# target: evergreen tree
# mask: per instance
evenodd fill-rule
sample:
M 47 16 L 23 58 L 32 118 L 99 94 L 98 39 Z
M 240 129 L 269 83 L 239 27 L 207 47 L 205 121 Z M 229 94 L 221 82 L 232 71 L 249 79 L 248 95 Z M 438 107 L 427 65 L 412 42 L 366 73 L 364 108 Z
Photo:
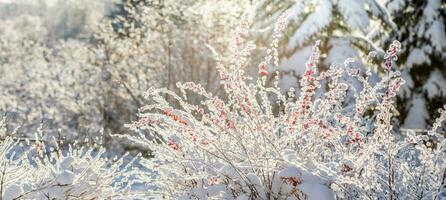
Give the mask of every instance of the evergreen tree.
M 352 63 L 353 67 L 363 68 L 363 58 L 366 58 L 369 52 L 373 50 L 383 56 L 383 51 L 375 45 L 377 41 L 381 41 L 388 30 L 395 29 L 395 25 L 391 20 L 389 15 L 383 4 L 376 0 L 326 0 L 304 1 L 284 0 L 286 1 L 264 1 L 257 7 L 259 15 L 258 18 L 268 20 L 261 20 L 255 26 L 256 29 L 261 30 L 277 18 L 280 14 L 286 10 L 291 10 L 291 14 L 285 36 L 280 46 L 283 46 L 280 53 L 286 57 L 280 66 L 281 76 L 281 86 L 285 90 L 291 87 L 298 86 L 299 79 L 304 71 L 304 62 L 310 56 L 311 50 L 311 45 L 316 39 L 321 41 L 322 64 L 320 68 L 327 69 L 329 64 L 336 63 L 341 63 L 347 58 L 352 57 L 356 59 L 356 62 Z M 260 37 L 264 40 L 270 36 L 266 34 Z
M 397 26 L 397 31 L 392 32 L 388 38 L 383 42 L 389 43 L 394 40 L 399 40 L 402 44 L 403 49 L 401 53 L 399 63 L 403 70 L 404 77 L 407 82 L 404 89 L 400 94 L 398 98 L 398 109 L 400 113 L 400 119 L 402 127 L 422 129 L 427 128 L 427 125 L 432 123 L 435 118 L 438 114 L 437 109 L 441 108 L 446 101 L 446 32 L 445 34 L 446 1 L 436 0 L 419 1 L 405 0 L 387 0 L 386 6 L 393 20 Z

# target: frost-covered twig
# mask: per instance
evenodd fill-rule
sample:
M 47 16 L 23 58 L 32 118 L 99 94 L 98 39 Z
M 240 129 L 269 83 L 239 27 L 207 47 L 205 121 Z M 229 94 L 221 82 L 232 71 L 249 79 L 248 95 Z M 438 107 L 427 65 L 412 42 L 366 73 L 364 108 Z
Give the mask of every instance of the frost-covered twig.
M 157 176 L 146 176 L 147 182 L 158 189 L 151 195 L 156 198 L 194 198 L 201 199 L 212 198 L 235 199 L 239 198 L 270 199 L 301 198 L 316 199 L 403 199 L 417 196 L 426 199 L 434 196 L 441 182 L 439 178 L 442 171 L 445 141 L 436 133 L 437 139 L 435 148 L 425 136 L 411 132 L 403 134 L 392 126 L 395 97 L 404 81 L 394 65 L 400 45 L 397 41 L 391 44 L 385 56 L 384 68 L 388 75 L 373 86 L 358 70 L 351 67 L 352 59 L 345 60 L 344 66 L 333 65 L 326 71 L 316 72 L 320 55 L 317 41 L 312 50 L 312 55 L 306 65 L 305 73 L 301 80 L 302 89 L 299 98 L 295 98 L 293 91 L 284 96 L 277 86 L 268 86 L 264 83 L 277 64 L 275 39 L 266 53 L 265 59 L 259 65 L 259 77 L 255 78 L 247 76 L 244 72 L 253 44 L 246 41 L 250 18 L 247 19 L 236 33 L 232 51 L 234 55 L 228 66 L 221 62 L 217 67 L 225 97 L 215 96 L 199 84 L 190 82 L 176 84 L 182 94 L 177 94 L 167 89 L 151 89 L 145 94 L 151 103 L 140 109 L 140 119 L 128 126 L 140 134 L 136 137 L 128 136 L 133 140 L 143 141 L 152 148 L 154 158 L 142 161 L 143 166 L 156 171 Z M 353 87 L 346 77 L 358 80 L 363 86 L 362 92 Z M 187 100 L 188 93 L 199 96 L 202 100 L 195 104 Z M 327 90 L 315 96 L 324 83 L 328 84 Z M 273 108 L 280 108 L 280 112 L 273 112 Z M 148 138 L 161 138 L 155 142 Z M 170 101 L 164 99 L 167 94 Z

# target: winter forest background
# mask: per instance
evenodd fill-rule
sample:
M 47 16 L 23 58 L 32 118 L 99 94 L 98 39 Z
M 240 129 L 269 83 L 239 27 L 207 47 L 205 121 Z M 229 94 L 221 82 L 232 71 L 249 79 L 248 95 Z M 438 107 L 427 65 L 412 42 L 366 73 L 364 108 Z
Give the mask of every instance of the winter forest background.
M 446 127 L 442 123 L 446 116 L 446 2 L 439 0 L 307 0 L 260 1 L 250 0 L 30 0 L 0 0 L 0 113 L 3 117 L 0 125 L 0 199 L 325 199 L 446 199 Z

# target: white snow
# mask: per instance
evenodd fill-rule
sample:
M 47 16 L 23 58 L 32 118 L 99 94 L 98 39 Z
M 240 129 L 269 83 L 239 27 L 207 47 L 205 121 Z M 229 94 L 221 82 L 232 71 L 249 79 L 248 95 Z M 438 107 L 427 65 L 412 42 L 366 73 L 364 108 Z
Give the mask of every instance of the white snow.
M 250 173 L 246 175 L 246 177 L 250 182 L 251 183 L 256 186 L 261 186 L 262 184 L 262 183 L 259 177 L 256 175 L 252 173 Z
M 290 75 L 283 75 L 283 76 L 279 81 L 280 89 L 282 93 L 288 92 L 290 89 L 291 88 L 296 88 L 298 81 L 299 80 L 295 77 Z M 297 90 L 295 94 L 297 94 L 299 93 L 299 89 L 298 92 Z
M 326 186 L 321 184 L 309 183 L 304 183 L 299 186 L 299 188 L 300 190 L 306 194 L 307 194 L 308 200 L 334 200 L 334 195 L 333 191 Z
M 438 200 L 446 200 L 446 184 L 443 184 L 440 189 L 437 195 Z
M 386 7 L 387 7 L 388 12 L 392 14 L 397 12 L 401 10 L 406 5 L 406 1 L 404 0 L 393 0 L 389 2 Z
M 310 56 L 311 54 L 312 47 L 311 46 L 307 46 L 300 49 L 289 58 L 283 60 L 281 65 L 279 67 L 281 71 L 286 71 L 293 70 L 296 74 L 301 75 L 305 72 L 305 64 Z
M 273 186 L 277 192 L 279 190 L 278 186 L 282 186 L 280 188 L 281 193 L 287 194 L 292 192 L 294 187 L 296 187 L 305 194 L 308 200 L 320 200 L 318 199 L 329 200 L 334 199 L 334 194 L 332 190 L 328 186 L 327 181 L 309 172 L 298 167 L 289 167 L 282 170 L 278 173 L 278 178 L 274 179 Z M 297 187 L 293 185 L 288 183 L 283 179 L 290 179 L 298 181 Z
M 295 88 L 297 93 L 298 93 L 299 90 L 298 85 L 298 76 L 302 75 L 305 71 L 305 64 L 311 54 L 311 46 L 307 46 L 300 49 L 290 57 L 286 59 L 283 59 L 281 64 L 279 67 L 280 72 L 281 70 L 282 76 L 280 80 L 279 79 L 279 84 L 281 91 L 281 92 L 285 92 L 289 91 L 290 88 Z
M 413 67 L 415 65 L 420 65 L 425 63 L 430 64 L 430 60 L 428 56 L 422 49 L 418 48 L 414 48 L 410 53 L 407 59 L 405 64 L 409 69 Z
M 402 127 L 404 128 L 413 129 L 424 129 L 426 126 L 426 120 L 429 116 L 426 109 L 425 104 L 425 100 L 422 96 L 418 96 L 413 99 L 411 103 L 411 106 L 408 113 L 406 118 Z
M 430 40 L 433 47 L 436 51 L 441 53 L 444 50 L 446 50 L 446 36 L 444 23 L 442 19 L 441 19 L 434 21 L 430 27 L 427 30 L 425 34 Z
M 446 95 L 446 81 L 444 77 L 442 75 L 441 71 L 437 69 L 435 69 L 430 75 L 429 79 L 427 80 L 423 86 L 423 90 L 427 93 L 427 97 L 431 99 L 432 98 L 436 96 L 442 95 L 442 96 Z
M 330 21 L 331 23 L 333 5 L 332 5 L 331 1 L 327 0 L 322 0 L 317 2 L 317 7 L 315 12 L 311 13 L 299 27 L 290 39 L 286 49 L 293 50 L 296 46 L 300 46 L 314 34 L 329 25 Z
M 72 163 L 74 162 L 74 158 L 71 156 L 64 158 L 61 162 L 60 164 L 60 168 L 63 169 L 71 169 L 72 167 Z
M 290 7 L 291 12 L 292 10 L 292 15 L 290 15 L 289 20 L 298 20 L 299 16 L 299 13 L 302 13 L 306 7 L 307 6 L 308 6 L 309 1 L 303 1 L 305 2 L 294 3 L 293 6 Z
M 405 81 L 405 84 L 402 85 L 398 94 L 400 96 L 405 98 L 409 98 L 412 93 L 412 90 L 414 86 L 414 83 L 411 77 L 408 69 L 406 68 L 402 70 L 402 77 Z
M 364 5 L 365 4 L 364 0 L 357 0 L 353 1 L 349 0 L 339 0 L 337 4 L 339 10 L 344 19 L 351 28 L 362 30 L 360 31 L 365 31 L 365 30 L 369 24 L 369 18 Z
M 439 13 L 438 10 L 439 9 L 440 9 L 441 4 L 441 0 L 428 0 L 426 5 L 423 10 L 423 18 L 428 22 L 430 22 L 437 18 Z
M 46 189 L 43 191 L 41 193 L 48 196 L 52 199 L 66 199 L 64 192 L 61 187 L 51 187 L 47 189 Z M 44 198 L 43 195 L 38 197 L 36 198 Z
M 353 66 L 359 67 L 359 69 L 363 70 L 363 67 L 361 62 L 360 61 L 361 57 L 359 56 L 358 51 L 351 46 L 350 42 L 346 39 L 336 38 L 338 39 L 331 39 L 329 43 L 331 47 L 329 51 L 325 60 L 325 64 L 328 65 L 335 63 L 342 64 L 346 59 L 350 58 L 354 58 L 356 62 L 352 62 Z
M 349 64 L 349 67 L 353 68 L 358 69 L 361 71 L 365 71 L 363 65 L 361 61 L 361 58 L 357 50 L 352 47 L 350 43 L 347 39 L 337 38 L 335 39 L 331 39 L 330 42 L 330 46 L 333 46 L 330 49 L 324 62 L 327 66 L 331 64 L 337 63 L 342 65 L 345 60 L 351 58 L 353 58 L 354 61 Z M 361 91 L 362 89 L 362 85 L 357 79 L 353 79 L 345 74 L 344 78 L 350 80 L 353 85 L 353 86 L 357 91 Z
M 73 172 L 69 170 L 64 170 L 63 172 L 58 175 L 56 179 L 57 183 L 62 184 L 60 185 L 65 185 L 72 184 L 74 180 L 74 178 L 75 176 Z
M 23 192 L 22 188 L 18 185 L 12 185 L 8 187 L 7 187 L 4 192 L 2 200 L 11 200 L 16 198 L 22 194 Z

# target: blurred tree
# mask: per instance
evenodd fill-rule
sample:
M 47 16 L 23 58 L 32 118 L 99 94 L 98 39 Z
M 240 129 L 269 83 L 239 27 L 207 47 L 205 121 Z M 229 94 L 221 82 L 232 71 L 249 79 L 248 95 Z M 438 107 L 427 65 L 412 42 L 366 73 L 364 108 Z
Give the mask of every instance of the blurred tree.
M 264 28 L 278 17 L 284 10 L 288 9 L 292 11 L 285 39 L 283 41 L 282 54 L 286 57 L 279 69 L 282 73 L 281 86 L 285 89 L 298 86 L 298 81 L 303 72 L 304 61 L 308 58 L 310 50 L 308 45 L 321 38 L 321 49 L 323 56 L 322 68 L 326 68 L 328 64 L 341 61 L 348 57 L 353 57 L 360 61 L 367 57 L 367 53 L 372 50 L 378 51 L 378 55 L 382 55 L 382 50 L 374 46 L 386 46 L 394 40 L 400 40 L 403 48 L 398 63 L 403 69 L 403 75 L 407 82 L 403 89 L 398 97 L 399 125 L 408 128 L 427 128 L 427 124 L 432 124 L 433 120 L 438 115 L 437 111 L 446 101 L 446 61 L 445 10 L 446 2 L 439 0 L 416 1 L 404 0 L 360 0 L 356 1 L 340 0 L 290 1 L 262 1 L 258 7 L 260 19 L 255 26 L 259 31 L 261 35 L 260 43 L 268 40 L 269 34 L 261 33 L 266 32 Z M 375 66 L 371 70 L 379 74 L 380 69 Z M 361 62 L 354 65 L 361 65 Z
M 383 51 L 375 45 L 376 41 L 380 41 L 388 31 L 397 28 L 391 20 L 385 8 L 376 0 L 325 0 L 303 1 L 296 0 L 272 1 L 263 1 L 259 3 L 257 9 L 259 14 L 258 18 L 263 19 L 256 22 L 255 27 L 260 34 L 260 43 L 268 41 L 269 33 L 268 25 L 275 21 L 280 14 L 286 10 L 290 10 L 291 14 L 285 36 L 281 44 L 281 55 L 286 56 L 279 69 L 282 75 L 281 84 L 284 91 L 291 87 L 299 87 L 298 80 L 304 72 L 304 65 L 311 52 L 311 46 L 315 40 L 321 40 L 322 63 L 319 67 L 326 70 L 331 63 L 342 63 L 346 58 L 351 57 L 355 58 L 358 62 L 352 63 L 354 67 L 364 68 L 363 63 L 369 52 L 373 50 L 383 56 Z M 378 72 L 376 68 L 373 71 Z
M 441 108 L 446 101 L 446 29 L 445 25 L 446 15 L 446 1 L 436 0 L 417 1 L 405 0 L 386 0 L 386 6 L 398 29 L 390 34 L 383 42 L 388 43 L 395 39 L 400 41 L 403 47 L 399 62 L 403 68 L 403 73 L 404 77 L 407 82 L 403 90 L 398 97 L 398 108 L 401 114 L 400 119 L 404 128 L 417 128 L 421 129 L 428 128 L 428 124 L 431 124 L 438 115 L 437 109 Z
M 245 7 L 246 3 L 235 1 L 172 1 L 168 0 L 146 1 L 129 0 L 120 5 L 121 11 L 110 20 L 102 25 L 95 36 L 98 57 L 97 62 L 113 74 L 116 79 L 128 84 L 129 90 L 139 91 L 140 95 L 133 92 L 135 101 L 141 101 L 141 92 L 152 86 L 165 87 L 173 89 L 177 81 L 196 81 L 208 88 L 215 84 L 215 57 L 207 46 L 211 46 L 218 52 L 223 52 L 231 36 L 232 30 Z
M 348 40 L 351 45 L 367 53 L 371 49 L 379 48 L 372 44 L 371 40 L 383 35 L 391 28 L 395 28 L 394 24 L 390 19 L 386 10 L 377 0 L 361 0 L 357 1 L 341 0 L 290 1 L 292 0 L 278 1 L 272 1 L 264 1 L 258 5 L 259 14 L 259 18 L 268 20 L 260 20 L 258 24 L 261 27 L 266 27 L 277 19 L 280 14 L 288 9 L 292 12 L 285 42 L 285 52 L 289 55 L 294 54 L 296 51 L 304 46 L 312 44 L 314 40 L 319 39 L 326 52 L 330 48 L 329 41 L 334 38 L 340 38 Z
M 268 65 L 268 71 L 280 71 L 279 84 L 283 93 L 288 92 L 290 88 L 294 88 L 295 96 L 300 94 L 300 80 L 305 72 L 305 63 L 311 55 L 311 47 L 316 40 L 320 40 L 321 61 L 318 65 L 319 70 L 327 70 L 332 64 L 344 66 L 344 61 L 348 58 L 354 58 L 354 62 L 349 63 L 348 67 L 359 69 L 364 73 L 372 74 L 369 80 L 372 84 L 378 82 L 379 76 L 383 71 L 378 65 L 368 63 L 366 68 L 366 61 L 370 51 L 375 51 L 378 56 L 383 56 L 384 52 L 377 44 L 385 38 L 390 30 L 396 29 L 396 25 L 392 21 L 385 7 L 377 0 L 315 0 L 311 1 L 293 0 L 278 1 L 274 0 L 264 0 L 257 4 L 257 20 L 254 25 L 255 30 L 259 36 L 256 43 L 263 47 L 270 39 L 270 25 L 286 10 L 290 11 L 288 26 L 279 45 L 279 53 L 283 58 L 277 70 Z M 343 79 L 353 85 L 354 90 L 362 90 L 362 85 L 356 80 L 344 75 Z M 342 103 L 349 106 L 354 102 L 353 91 L 348 93 L 348 98 Z M 317 93 L 321 95 L 325 90 L 328 83 L 324 80 L 322 86 Z
M 109 134 L 128 134 L 124 125 L 136 119 L 138 109 L 142 104 L 144 92 L 151 87 L 166 87 L 174 90 L 176 82 L 196 81 L 218 93 L 215 57 L 210 47 L 226 55 L 227 44 L 232 35 L 232 28 L 238 24 L 238 20 L 248 1 L 195 1 L 191 0 L 181 1 L 169 0 L 116 2 L 117 9 L 104 17 L 103 8 L 115 6 L 101 4 L 113 0 L 105 0 L 92 3 L 85 1 L 48 1 L 42 0 L 29 7 L 32 11 L 36 5 L 52 14 L 38 13 L 32 16 L 25 10 L 0 20 L 0 49 L 0 93 L 0 113 L 15 117 L 14 122 L 23 125 L 20 133 L 27 134 L 43 123 L 49 135 L 55 135 L 69 139 L 96 138 L 103 131 L 107 145 L 111 147 L 130 146 L 119 141 L 114 141 Z M 63 17 L 50 20 L 50 14 Z M 12 8 L 9 3 L 5 7 Z

